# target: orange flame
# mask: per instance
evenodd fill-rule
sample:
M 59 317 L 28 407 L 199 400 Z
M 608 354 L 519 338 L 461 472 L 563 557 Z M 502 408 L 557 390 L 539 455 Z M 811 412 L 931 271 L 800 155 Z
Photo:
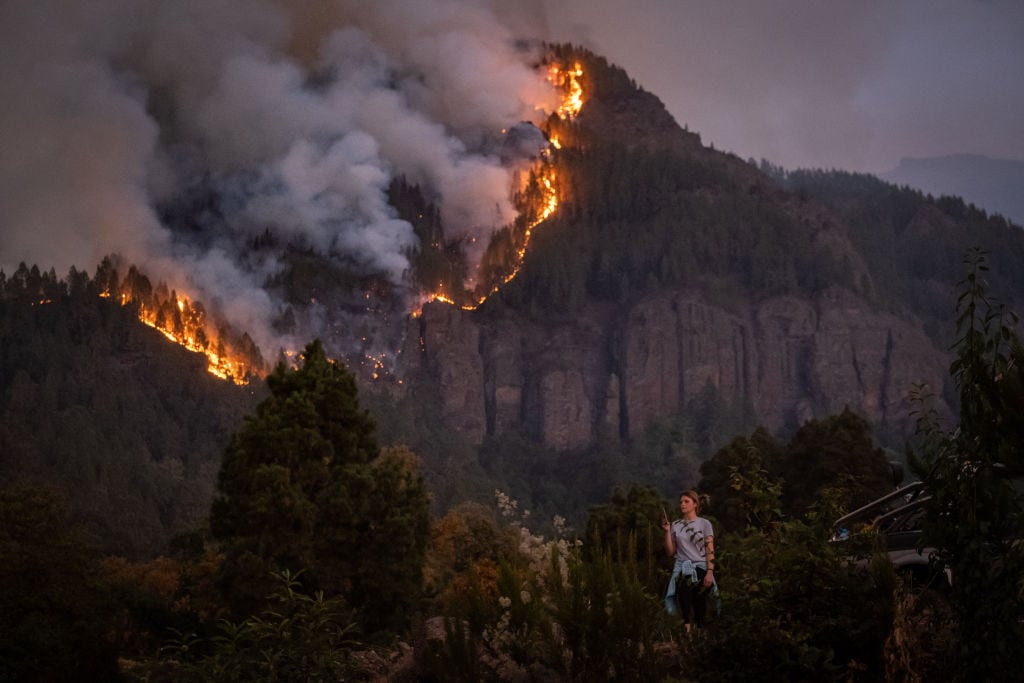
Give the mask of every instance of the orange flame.
M 571 69 L 564 69 L 555 63 L 550 66 L 548 78 L 551 83 L 566 90 L 566 94 L 557 111 L 560 118 L 567 119 L 575 118 L 582 109 L 583 101 L 583 89 L 579 79 L 583 76 L 583 68 L 577 61 Z
M 236 353 L 230 340 L 221 339 L 213 332 L 214 326 L 207 319 L 203 307 L 186 296 L 174 295 L 173 302 L 151 297 L 144 300 L 136 297 L 130 288 L 118 287 L 118 292 L 103 291 L 99 296 L 117 299 L 122 307 L 136 301 L 140 321 L 162 333 L 169 340 L 193 352 L 203 354 L 207 360 L 207 371 L 217 377 L 242 385 L 248 384 L 248 377 L 265 375 L 260 355 L 253 345 L 249 353 Z M 508 274 L 486 294 L 479 297 L 476 303 L 459 305 L 441 289 L 429 295 L 426 301 L 439 301 L 458 306 L 464 310 L 475 310 L 502 285 L 514 279 L 520 270 L 534 228 L 546 220 L 557 210 L 559 203 L 555 170 L 551 163 L 549 149 L 534 170 L 542 197 L 536 215 L 526 226 L 521 244 L 516 251 L 516 261 Z M 578 62 L 568 69 L 552 63 L 546 76 L 553 86 L 562 89 L 564 96 L 557 110 L 558 117 L 565 121 L 577 117 L 583 106 L 583 89 L 580 81 L 584 71 Z M 385 357 L 368 355 L 362 361 L 371 365 L 371 379 L 377 379 L 386 373 Z M 549 138 L 551 149 L 563 149 L 557 135 Z M 422 304 L 411 314 L 415 317 L 421 314 Z M 295 352 L 285 351 L 290 359 Z M 44 299 L 39 304 L 50 303 Z
M 253 346 L 248 355 L 233 349 L 230 340 L 220 338 L 214 331 L 214 325 L 209 321 L 201 304 L 194 303 L 189 297 L 177 294 L 161 303 L 157 296 L 146 300 L 134 297 L 131 291 L 122 291 L 116 294 L 104 290 L 99 296 L 106 298 L 115 298 L 123 306 L 135 302 L 138 306 L 138 317 L 141 322 L 157 330 L 169 340 L 195 353 L 203 354 L 207 360 L 207 371 L 218 378 L 231 381 L 237 385 L 246 385 L 252 375 L 263 375 L 262 360 Z
M 412 317 L 418 317 L 422 311 L 422 302 L 437 301 L 459 306 L 463 310 L 474 310 L 481 305 L 504 284 L 514 279 L 519 272 L 534 228 L 546 220 L 558 209 L 559 197 L 556 185 L 556 172 L 550 161 L 550 151 L 546 150 L 545 158 L 540 160 L 534 170 L 539 179 L 540 187 L 543 196 L 537 217 L 527 225 L 521 246 L 516 250 L 516 262 L 500 284 L 496 285 L 473 304 L 459 304 L 439 290 L 427 296 L 413 312 Z M 584 73 L 581 64 L 577 62 L 571 68 L 565 69 L 557 64 L 552 64 L 548 70 L 547 78 L 552 85 L 563 90 L 564 96 L 557 112 L 560 119 L 570 120 L 578 115 L 583 105 L 583 90 L 580 80 Z M 551 147 L 557 150 L 563 149 L 558 136 L 551 136 L 549 140 Z

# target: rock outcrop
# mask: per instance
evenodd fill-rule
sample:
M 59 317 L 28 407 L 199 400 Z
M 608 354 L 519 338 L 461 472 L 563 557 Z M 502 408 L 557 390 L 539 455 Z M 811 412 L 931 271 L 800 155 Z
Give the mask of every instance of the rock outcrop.
M 909 393 L 915 384 L 926 383 L 940 396 L 948 360 L 916 326 L 875 309 L 847 290 L 829 289 L 812 300 L 781 296 L 751 304 L 743 310 L 727 310 L 696 291 L 661 291 L 623 309 L 589 304 L 568 320 L 541 323 L 506 311 L 502 316 L 487 316 L 440 303 L 427 304 L 412 326 L 403 359 L 404 370 L 425 373 L 437 387 L 437 402 L 445 422 L 472 442 L 516 428 L 524 428 L 537 440 L 558 450 L 586 447 L 603 434 L 636 435 L 654 420 L 680 413 L 710 384 L 725 401 L 751 404 L 761 424 L 775 430 L 842 411 L 847 405 L 875 424 L 910 431 Z

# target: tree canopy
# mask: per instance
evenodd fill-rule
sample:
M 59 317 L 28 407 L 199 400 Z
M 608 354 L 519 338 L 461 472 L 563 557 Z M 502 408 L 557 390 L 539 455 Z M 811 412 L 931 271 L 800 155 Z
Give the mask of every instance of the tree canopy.
M 101 577 L 98 552 L 86 543 L 80 530 L 68 520 L 66 499 L 55 490 L 41 487 L 19 486 L 0 490 L 0 680 L 62 681 L 67 680 L 112 680 L 116 675 L 116 652 L 108 638 L 111 620 L 108 596 Z
M 211 511 L 211 530 L 226 554 L 220 581 L 233 608 L 239 615 L 256 613 L 273 587 L 272 572 L 305 570 L 303 585 L 331 596 L 342 596 L 359 616 L 363 628 L 371 631 L 401 625 L 420 587 L 429 522 L 429 499 L 414 455 L 397 447 L 381 452 L 375 439 L 373 419 L 359 406 L 354 378 L 344 367 L 328 359 L 319 340 L 307 346 L 297 369 L 280 365 L 266 380 L 271 394 L 257 409 L 227 447 L 218 480 L 218 494 Z
M 865 419 L 847 409 L 841 414 L 807 422 L 795 433 L 788 443 L 780 444 L 763 428 L 758 428 L 748 437 L 738 437 L 701 465 L 700 490 L 711 495 L 716 510 L 727 528 L 739 529 L 749 525 L 758 526 L 783 515 L 797 517 L 806 515 L 814 506 L 829 497 L 844 509 L 851 510 L 893 489 L 894 485 L 892 467 L 881 449 L 874 444 L 869 425 Z M 756 493 L 774 490 L 779 489 L 773 494 L 781 505 L 771 504 L 771 498 L 762 498 Z
M 780 474 L 785 483 L 783 494 L 786 510 L 800 514 L 821 498 L 825 488 L 840 491 L 839 503 L 851 510 L 894 488 L 892 469 L 882 450 L 874 445 L 869 425 L 865 419 L 846 408 L 841 414 L 805 423 L 791 439 L 780 463 Z
M 96 538 L 102 550 L 139 559 L 165 551 L 170 537 L 194 525 L 208 513 L 221 452 L 246 413 L 255 408 L 261 388 L 225 382 L 206 372 L 206 358 L 169 342 L 163 335 L 139 321 L 137 310 L 112 297 L 99 296 L 118 274 L 106 260 L 93 277 L 72 267 L 65 279 L 23 264 L 6 278 L 0 271 L 0 480 L 51 485 L 66 493 L 70 519 Z M 137 274 L 121 281 L 141 281 Z

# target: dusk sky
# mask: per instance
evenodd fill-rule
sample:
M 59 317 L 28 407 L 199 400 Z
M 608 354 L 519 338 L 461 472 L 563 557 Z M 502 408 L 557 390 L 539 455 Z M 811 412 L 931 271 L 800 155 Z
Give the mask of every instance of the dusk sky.
M 552 0 L 546 4 L 553 37 L 583 44 L 625 69 L 641 86 L 659 96 L 680 124 L 701 134 L 703 141 L 746 158 L 766 158 L 785 167 L 821 167 L 880 173 L 893 169 L 902 157 L 925 157 L 967 153 L 1024 161 L 1024 3 L 1019 0 L 872 0 L 829 2 L 810 0 Z
M 248 246 L 271 225 L 284 238 L 402 286 L 417 237 L 388 203 L 387 188 L 400 175 L 421 187 L 440 208 L 447 234 L 475 246 L 466 257 L 474 264 L 492 234 L 515 217 L 510 188 L 531 157 L 501 155 L 501 130 L 526 120 L 540 123 L 558 105 L 558 93 L 537 69 L 541 44 L 524 51 L 522 39 L 573 42 L 606 57 L 664 102 L 678 122 L 718 149 L 788 167 L 818 167 L 884 173 L 902 159 L 965 153 L 1024 160 L 1024 0 L 873 0 L 820 2 L 808 0 L 315 0 L 168 0 L 152 3 L 121 0 L 18 0 L 0 3 L 0 136 L 0 268 L 12 272 L 22 260 L 64 273 L 72 265 L 90 270 L 106 255 L 117 252 L 155 278 L 183 284 L 199 299 L 220 302 L 225 317 L 270 349 L 282 344 L 267 324 L 281 305 L 265 287 L 284 267 L 276 258 L 250 259 Z M 218 211 L 188 217 L 202 229 L 177 230 L 162 217 L 198 191 L 217 198 Z

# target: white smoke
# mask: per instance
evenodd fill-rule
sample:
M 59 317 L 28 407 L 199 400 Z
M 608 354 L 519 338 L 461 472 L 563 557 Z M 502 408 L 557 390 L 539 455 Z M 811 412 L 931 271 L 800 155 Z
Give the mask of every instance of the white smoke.
M 281 240 L 401 284 L 416 237 L 387 203 L 386 188 L 399 174 L 419 185 L 439 204 L 448 233 L 481 240 L 514 217 L 510 196 L 514 170 L 502 165 L 491 144 L 500 130 L 524 120 L 540 121 L 555 105 L 555 93 L 533 66 L 538 56 L 516 46 L 524 31 L 543 28 L 530 19 L 531 10 L 472 0 L 379 0 L 369 3 L 340 0 L 180 0 L 140 4 L 131 0 L 34 0 L 0 6 L 0 132 L 0 267 L 11 271 L 22 261 L 65 272 L 70 266 L 90 270 L 105 255 L 118 252 L 151 276 L 216 307 L 268 351 L 281 344 L 269 324 L 281 308 L 264 287 L 281 267 L 274 256 L 248 248 L 266 230 Z M 178 230 L 162 223 L 156 207 L 176 201 L 199 186 L 216 195 L 217 214 L 193 216 L 195 230 Z

